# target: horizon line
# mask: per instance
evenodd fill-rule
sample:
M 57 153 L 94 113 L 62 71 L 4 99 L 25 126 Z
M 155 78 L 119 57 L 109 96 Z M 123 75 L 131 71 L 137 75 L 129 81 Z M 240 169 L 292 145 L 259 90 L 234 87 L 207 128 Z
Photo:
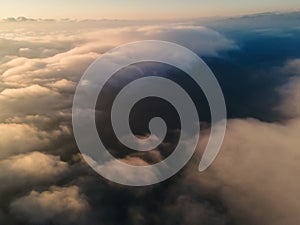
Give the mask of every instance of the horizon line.
M 120 21 L 129 22 L 135 22 L 166 21 L 187 20 L 208 19 L 220 19 L 239 18 L 247 16 L 251 16 L 272 14 L 276 14 L 280 15 L 281 14 L 300 13 L 300 9 L 296 9 L 298 10 L 285 10 L 277 11 L 279 10 L 269 11 L 264 11 L 252 13 L 248 13 L 229 16 L 220 16 L 216 15 L 214 16 L 192 17 L 165 18 L 147 19 L 132 19 L 110 18 L 92 18 L 94 19 L 88 18 L 84 19 L 74 18 L 39 18 L 23 16 L 16 16 L 6 17 L 0 18 L 0 22 L 87 22 L 108 21 L 117 21 L 122 22 Z

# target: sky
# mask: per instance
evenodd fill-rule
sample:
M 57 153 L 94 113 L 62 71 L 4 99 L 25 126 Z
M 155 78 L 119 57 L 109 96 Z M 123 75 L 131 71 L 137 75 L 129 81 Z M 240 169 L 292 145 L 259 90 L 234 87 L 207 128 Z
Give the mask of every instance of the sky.
M 9 1 L 1 0 L 0 14 L 2 18 L 9 17 L 15 17 L 22 16 L 34 18 L 54 18 L 99 19 L 105 18 L 108 19 L 164 19 L 187 18 L 192 18 L 218 16 L 231 16 L 263 12 L 278 11 L 294 11 L 300 9 L 300 4 L 298 0 L 288 0 L 284 1 L 278 0 L 254 0 L 250 1 L 246 0 L 239 1 L 233 0 L 221 1 L 223 0 L 188 0 L 184 1 L 174 0 L 167 0 L 163 1 L 157 0 L 148 1 L 142 0 L 119 0 L 115 1 L 103 0 L 88 0 L 84 1 L 76 0 L 65 0 L 67 1 L 51 0 L 38 1 L 30 0 L 17 1 L 15 0 Z

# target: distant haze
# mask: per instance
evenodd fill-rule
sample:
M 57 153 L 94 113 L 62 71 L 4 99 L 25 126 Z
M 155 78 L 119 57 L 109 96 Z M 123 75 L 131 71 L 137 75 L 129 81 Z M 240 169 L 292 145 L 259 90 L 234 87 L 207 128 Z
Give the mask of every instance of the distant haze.
M 0 14 L 2 18 L 11 16 L 16 17 L 21 16 L 39 18 L 54 18 L 99 19 L 103 18 L 112 19 L 164 19 L 187 18 L 193 18 L 217 16 L 230 16 L 253 13 L 276 11 L 294 11 L 300 9 L 300 4 L 298 0 L 288 0 L 284 1 L 276 0 L 258 0 L 248 1 L 244 0 L 240 1 L 230 0 L 225 1 L 217 0 L 188 0 L 184 1 L 174 0 L 169 0 L 161 1 L 157 0 L 147 1 L 129 0 L 125 1 L 121 0 L 110 1 L 106 0 L 100 0 L 96 1 L 92 0 L 81 1 L 77 0 L 71 1 L 47 0 L 41 1 L 26 0 L 20 1 L 1 1 Z

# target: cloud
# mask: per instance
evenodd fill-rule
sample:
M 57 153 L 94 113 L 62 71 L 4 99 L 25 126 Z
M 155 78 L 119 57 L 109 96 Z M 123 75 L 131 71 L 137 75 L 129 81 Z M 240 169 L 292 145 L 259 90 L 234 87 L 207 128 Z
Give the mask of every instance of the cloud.
M 182 45 L 196 52 L 202 56 L 217 56 L 220 52 L 228 50 L 237 50 L 238 47 L 234 41 L 227 38 L 218 32 L 204 26 L 200 26 L 185 24 L 173 24 L 158 25 L 136 26 L 131 26 L 115 29 L 110 29 L 99 31 L 95 31 L 87 34 L 89 39 L 95 43 L 100 44 L 98 36 L 101 36 L 103 40 L 101 40 L 103 46 L 103 42 L 108 46 L 116 46 L 121 44 L 125 44 L 129 42 L 144 40 L 160 40 L 174 42 L 178 44 Z M 108 39 L 111 42 L 107 42 Z M 117 37 L 122 37 L 121 39 Z
M 237 30 L 241 33 L 247 32 L 250 33 L 254 33 L 260 35 L 267 35 L 270 37 L 278 36 L 281 37 L 285 37 L 290 34 L 290 30 L 299 28 L 299 11 L 295 11 L 293 12 L 270 12 L 253 14 L 249 15 L 245 15 L 238 17 L 233 17 L 229 18 L 212 20 L 208 21 L 208 24 L 218 29 L 225 30 L 237 31 Z
M 50 87 L 59 92 L 73 92 L 75 90 L 76 84 L 75 82 L 65 79 L 62 79 L 57 81 L 56 81 L 49 84 L 47 85 Z
M 281 69 L 283 73 L 287 74 L 291 74 L 295 76 L 300 75 L 300 59 L 295 59 L 287 61 L 283 68 Z
M 51 112 L 59 108 L 63 108 L 63 105 L 66 105 L 67 103 L 63 101 L 56 101 L 60 98 L 63 97 L 57 92 L 48 88 L 38 85 L 32 85 L 27 87 L 21 88 L 8 88 L 0 92 L 0 103 L 6 106 L 6 108 L 0 112 L 0 119 L 4 120 L 4 119 L 8 118 L 12 115 L 17 116 L 21 115 L 34 114 L 45 114 L 50 111 Z
M 213 224 L 232 224 L 232 223 L 249 225 L 254 224 L 260 225 L 269 224 L 279 225 L 300 223 L 299 210 L 300 206 L 299 199 L 300 182 L 297 178 L 300 172 L 300 153 L 298 147 L 300 143 L 298 135 L 300 131 L 300 116 L 297 109 L 300 98 L 298 94 L 300 85 L 298 76 L 292 78 L 278 90 L 282 97 L 282 101 L 278 107 L 282 113 L 290 117 L 284 121 L 269 123 L 250 118 L 246 119 L 232 119 L 228 120 L 226 136 L 220 152 L 213 164 L 206 172 L 199 173 L 197 169 L 200 157 L 191 163 L 177 182 L 176 186 L 171 188 L 169 198 L 178 203 L 173 206 L 164 205 L 168 210 L 169 215 L 178 214 L 179 224 L 186 224 L 185 217 L 191 213 L 189 217 L 189 223 L 203 220 L 207 214 L 209 218 L 216 218 L 208 220 Z M 205 131 L 201 138 L 198 151 L 202 153 L 209 136 L 209 131 Z M 193 214 L 194 209 L 199 214 Z
M 222 202 L 227 208 L 238 224 L 272 224 L 276 225 L 289 224 L 300 224 L 299 212 L 300 204 L 298 200 L 300 197 L 299 191 L 300 187 L 300 183 L 297 177 L 300 172 L 300 163 L 299 165 L 300 153 L 298 147 L 300 143 L 298 135 L 300 131 L 300 124 L 299 103 L 300 99 L 299 90 L 300 84 L 298 76 L 293 76 L 287 80 L 285 84 L 278 89 L 282 99 L 278 106 L 279 111 L 289 118 L 279 123 L 270 123 L 264 122 L 254 119 L 232 119 L 228 121 L 227 130 L 224 142 L 220 152 L 216 160 L 208 171 L 197 178 L 196 172 L 189 170 L 186 171 L 187 178 L 185 178 L 184 184 L 194 183 L 199 189 L 209 191 L 218 192 Z M 289 62 L 285 68 L 295 67 L 297 60 Z M 200 146 L 205 146 L 208 136 L 205 135 Z
M 47 145 L 50 141 L 50 135 L 45 132 L 39 131 L 36 128 L 26 124 L 16 124 L 2 123 L 0 126 L 1 135 L 0 144 L 1 153 L 0 154 L 0 158 L 11 155 L 15 153 L 19 153 L 32 151 L 36 150 L 41 149 Z
M 300 99 L 300 59 L 296 59 L 294 60 L 288 61 L 282 70 L 285 74 L 291 74 L 292 76 L 288 78 L 288 81 L 278 89 L 281 96 L 281 101 L 279 105 L 275 108 L 279 111 L 284 115 L 290 118 L 299 118 L 300 116 L 300 103 L 299 105 Z
M 24 218 L 31 224 L 48 224 L 52 223 L 60 225 L 61 224 L 84 224 L 82 219 L 86 219 L 87 213 L 89 209 L 89 204 L 87 201 L 85 196 L 79 192 L 79 188 L 77 186 L 61 187 L 52 186 L 48 191 L 41 192 L 33 191 L 28 195 L 20 198 L 11 203 L 11 210 L 16 216 L 20 218 Z
M 252 119 L 244 120 L 229 120 L 227 132 L 223 146 L 220 153 L 212 167 L 204 177 L 207 177 L 200 183 L 208 188 L 218 188 L 221 197 L 229 209 L 231 214 L 241 223 L 246 224 L 274 224 L 278 225 L 287 224 L 298 224 L 300 220 L 298 212 L 300 205 L 298 200 L 300 196 L 298 191 L 300 188 L 300 183 L 297 177 L 300 171 L 300 166 L 298 162 L 300 155 L 298 148 L 300 142 L 297 136 L 300 131 L 300 120 L 298 119 L 289 121 L 285 124 L 266 123 Z M 199 180 L 203 179 L 200 175 Z
M 100 171 L 108 177 L 114 177 L 114 179 L 121 181 L 119 182 L 138 183 L 146 183 L 152 180 L 158 176 L 158 171 L 154 169 L 146 172 L 142 172 L 138 170 L 137 169 L 135 173 L 132 173 L 132 168 L 126 167 L 125 171 L 123 166 L 121 168 L 120 161 L 126 164 L 138 166 L 146 166 L 150 164 L 145 161 L 139 157 L 129 156 L 119 160 L 120 159 L 115 159 L 105 163 L 106 164 L 99 164 L 90 157 L 84 154 L 84 158 L 88 164 L 92 166 L 96 171 Z M 125 178 L 123 174 L 127 174 Z
M 291 118 L 300 117 L 300 106 L 299 102 L 300 98 L 300 77 L 292 77 L 288 83 L 280 88 L 281 95 L 285 97 L 281 104 L 278 108 L 280 112 L 287 116 Z
M 290 224 L 299 224 L 300 220 L 299 213 L 300 204 L 298 200 L 300 196 L 299 192 L 300 184 L 298 177 L 300 170 L 299 160 L 300 156 L 298 149 L 300 142 L 298 136 L 300 129 L 300 119 L 299 118 L 280 123 L 268 123 L 253 119 L 232 119 L 228 121 L 228 128 L 222 148 L 217 158 L 209 169 L 201 173 L 198 172 L 199 157 L 191 161 L 180 175 L 172 178 L 164 197 L 162 212 L 156 213 L 155 216 L 169 219 L 164 224 L 200 224 L 240 224 L 249 225 L 256 224 L 260 225 L 271 224 L 277 225 Z M 207 143 L 208 134 L 203 133 L 198 151 L 199 154 Z M 141 217 L 143 214 L 143 209 L 138 208 Z M 150 220 L 147 214 L 146 220 Z
M 28 24 L 23 27 L 16 27 L 12 30 L 4 21 L 2 25 L 5 31 L 7 25 L 7 31 L 0 34 L 0 46 L 4 45 L 3 60 L 0 66 L 0 104 L 6 107 L 0 112 L 0 121 L 9 120 L 16 117 L 20 119 L 29 115 L 44 115 L 49 116 L 65 109 L 69 110 L 71 105 L 76 83 L 80 78 L 88 65 L 102 53 L 114 46 L 128 42 L 146 39 L 159 39 L 177 42 L 193 49 L 204 55 L 216 55 L 220 51 L 236 48 L 234 42 L 224 37 L 217 32 L 204 27 L 180 24 L 153 26 L 146 25 L 144 26 L 128 25 L 124 27 L 118 26 L 114 28 L 106 27 L 99 29 L 96 22 L 67 22 L 73 25 L 69 26 L 62 22 L 57 22 L 57 26 L 66 29 L 65 34 L 56 31 L 53 27 L 53 23 L 48 23 L 44 21 L 37 22 L 31 21 L 37 25 L 33 28 Z M 89 25 L 87 30 L 84 25 Z M 78 30 L 73 28 L 78 26 Z M 21 32 L 19 36 L 15 34 Z M 43 31 L 46 27 L 47 32 Z
M 33 151 L 42 150 L 52 152 L 57 148 L 60 149 L 64 143 L 59 143 L 60 147 L 56 146 L 53 142 L 58 141 L 62 141 L 67 138 L 71 136 L 71 131 L 69 126 L 60 121 L 56 121 L 55 116 L 50 122 L 48 117 L 33 115 L 29 115 L 25 117 L 14 117 L 9 119 L 12 123 L 0 123 L 0 130 L 1 134 L 0 145 L 1 151 L 0 155 L 0 159 L 16 154 L 20 153 L 24 153 Z M 63 115 L 60 115 L 61 119 L 66 118 L 70 118 Z M 34 125 L 39 123 L 40 128 Z M 21 122 L 23 123 L 13 123 L 16 122 Z M 52 123 L 59 123 L 57 125 Z M 27 121 L 27 123 L 23 122 Z
M 177 43 L 191 49 L 201 56 L 217 56 L 220 51 L 222 51 L 238 49 L 238 47 L 233 41 L 228 39 L 216 31 L 203 26 L 179 25 L 172 26 L 155 26 L 143 27 L 137 30 L 142 33 L 146 39 L 155 39 L 169 41 Z
M 112 47 L 132 41 L 147 39 L 159 39 L 176 42 L 194 50 L 202 56 L 214 56 L 221 57 L 223 51 L 238 49 L 237 43 L 218 32 L 203 26 L 179 23 L 158 25 L 125 24 L 112 26 L 96 22 L 81 22 L 69 21 L 65 23 L 40 21 L 25 22 L 26 19 L 19 19 L 20 23 L 14 23 L 13 29 L 10 23 L 2 22 L 3 31 L 0 35 L 1 58 L 0 73 L 0 111 L 1 187 L 5 192 L 16 191 L 1 201 L 0 221 L 10 219 L 12 224 L 22 223 L 41 224 L 142 224 L 146 223 L 183 224 L 262 224 L 299 224 L 298 204 L 300 186 L 297 178 L 299 174 L 299 137 L 300 125 L 298 109 L 299 78 L 295 77 L 279 90 L 282 97 L 281 112 L 289 115 L 290 119 L 279 123 L 267 123 L 253 119 L 230 119 L 224 144 L 219 156 L 210 169 L 200 174 L 197 170 L 197 163 L 192 163 L 171 179 L 160 184 L 139 189 L 121 186 L 108 182 L 91 171 L 83 161 L 71 156 L 77 153 L 71 130 L 71 107 L 74 90 L 77 82 L 89 64 L 101 54 Z M 162 159 L 160 153 L 156 151 L 148 157 L 140 153 L 135 153 L 122 159 L 127 164 L 145 165 Z M 289 62 L 283 70 L 287 73 L 298 73 L 298 59 Z M 240 92 L 240 86 L 226 77 L 232 85 L 237 86 Z M 96 220 L 87 218 L 91 211 Z M 142 179 L 146 179 L 155 174 L 146 174 Z
M 38 21 L 35 19 L 25 17 L 21 16 L 23 17 L 16 17 L 18 18 L 10 17 L 6 18 L 1 21 L 5 22 L 24 22 L 31 21 L 29 22 Z
M 212 206 L 210 202 L 200 201 L 196 200 L 192 193 L 183 195 L 176 197 L 175 195 L 171 195 L 170 198 L 173 197 L 173 204 L 165 205 L 165 212 L 169 219 L 165 224 L 171 225 L 175 223 L 182 224 L 188 224 L 192 225 L 203 224 L 208 224 L 223 225 L 228 223 L 228 219 L 226 214 L 223 214 L 217 211 L 215 207 Z
M 27 187 L 33 184 L 42 183 L 48 183 L 56 181 L 68 172 L 68 163 L 61 161 L 59 156 L 55 156 L 46 154 L 39 152 L 30 152 L 32 153 L 22 154 L 16 155 L 0 161 L 0 168 L 2 172 L 0 175 L 0 180 L 1 184 L 0 191 L 6 190 L 18 188 L 18 189 Z
M 144 26 L 128 25 L 124 27 L 108 28 L 98 29 L 97 23 L 85 24 L 85 26 L 78 22 L 69 22 L 67 27 L 65 23 L 59 22 L 55 25 L 66 30 L 64 35 L 53 30 L 53 24 L 43 23 L 44 22 L 36 23 L 36 27 L 32 30 L 32 26 L 26 26 L 19 29 L 12 30 L 8 28 L 0 36 L 0 46 L 3 46 L 1 53 L 3 57 L 0 69 L 3 73 L 3 79 L 4 83 L 16 84 L 16 80 L 21 79 L 22 83 L 27 80 L 33 81 L 41 77 L 46 78 L 47 74 L 54 78 L 53 73 L 57 75 L 63 72 L 66 78 L 67 73 L 75 73 L 78 77 L 82 74 L 83 70 L 79 70 L 78 67 L 85 67 L 100 54 L 115 46 L 129 42 L 148 39 L 159 39 L 167 41 L 172 41 L 185 46 L 197 52 L 201 55 L 216 55 L 221 51 L 237 48 L 236 44 L 219 33 L 203 26 L 195 26 L 183 24 L 172 24 L 156 26 Z M 15 35 L 16 32 L 21 32 L 21 35 Z M 44 32 L 45 27 L 50 31 Z
M 33 136 L 32 143 L 37 143 L 34 147 L 30 140 L 24 140 L 25 145 L 17 146 L 13 142 L 11 136 L 5 141 L 6 152 L 25 152 L 33 149 L 37 146 L 44 146 L 34 133 L 40 133 L 42 137 L 46 132 L 53 134 L 58 130 L 66 129 L 66 125 L 70 125 L 70 111 L 76 84 L 89 64 L 102 53 L 114 46 L 127 42 L 145 39 L 160 39 L 169 40 L 176 37 L 176 42 L 184 41 L 186 45 L 193 43 L 193 46 L 186 47 L 203 48 L 203 54 L 217 54 L 217 52 L 235 47 L 234 43 L 217 32 L 204 27 L 181 24 L 176 24 L 156 26 L 129 24 L 112 27 L 102 24 L 100 28 L 98 23 L 92 22 L 78 22 L 74 21 L 51 23 L 45 21 L 29 23 L 16 23 L 13 30 L 10 23 L 2 22 L 3 31 L 0 35 L 0 46 L 4 46 L 3 61 L 0 66 L 0 103 L 3 107 L 0 113 L 0 123 L 12 124 L 7 133 L 11 135 L 10 130 L 14 128 L 21 133 L 20 140 L 27 137 L 23 129 Z M 31 128 L 26 127 L 26 123 L 30 123 Z M 3 130 L 9 125 L 1 125 Z M 52 130 L 48 131 L 51 124 L 52 119 Z M 64 33 L 56 31 L 64 29 Z M 187 37 L 192 38 L 190 42 Z

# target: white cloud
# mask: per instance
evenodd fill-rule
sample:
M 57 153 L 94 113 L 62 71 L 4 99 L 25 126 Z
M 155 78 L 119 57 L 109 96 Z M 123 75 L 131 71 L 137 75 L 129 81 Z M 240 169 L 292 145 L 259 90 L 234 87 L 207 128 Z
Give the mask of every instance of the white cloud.
M 1 23 L 3 32 L 0 35 L 1 41 L 0 46 L 5 45 L 4 60 L 0 67 L 0 103 L 3 107 L 0 114 L 0 122 L 15 117 L 21 118 L 30 115 L 50 115 L 62 109 L 71 109 L 72 99 L 76 84 L 89 64 L 102 53 L 115 46 L 129 42 L 147 39 L 159 39 L 176 42 L 197 51 L 201 54 L 208 55 L 216 55 L 220 51 L 237 47 L 234 43 L 215 31 L 204 27 L 179 24 L 168 24 L 157 26 L 147 26 L 127 25 L 124 27 L 117 26 L 113 28 L 105 26 L 99 29 L 97 23 L 89 22 L 84 23 L 74 22 L 62 23 L 64 22 L 50 23 L 42 21 L 33 23 L 37 26 L 33 28 L 31 24 L 26 24 L 19 27 L 20 23 L 17 23 L 15 28 L 11 30 L 11 24 Z M 61 27 L 65 34 L 57 31 L 56 27 Z
M 44 148 L 50 141 L 50 135 L 45 132 L 37 130 L 37 128 L 26 124 L 13 124 L 15 123 L 10 124 L 2 123 L 0 126 L 1 137 L 0 142 L 0 147 L 1 151 L 0 154 L 0 158 L 8 156 L 15 153 L 19 153 L 32 151 Z
M 26 87 L 16 88 L 7 88 L 0 92 L 0 104 L 5 106 L 0 113 L 0 122 L 16 116 L 20 117 L 22 116 L 42 114 L 47 115 L 47 114 L 51 115 L 55 114 L 58 110 L 62 110 L 70 106 L 72 101 L 72 97 L 65 95 L 59 92 L 66 91 L 70 91 L 73 87 L 69 86 L 73 83 L 70 82 L 70 85 L 64 88 L 51 87 L 51 82 L 48 87 L 37 85 L 31 85 Z
M 282 101 L 277 108 L 280 112 L 287 116 L 291 118 L 300 117 L 300 103 L 299 105 L 300 99 L 300 59 L 297 59 L 290 61 L 284 66 L 283 71 L 283 72 L 295 75 L 290 78 L 286 84 L 280 87 L 279 91 L 282 97 Z
M 6 190 L 13 188 L 24 188 L 33 184 L 42 183 L 50 183 L 59 179 L 68 172 L 68 164 L 60 160 L 58 156 L 49 155 L 39 152 L 30 152 L 32 153 L 22 154 L 16 155 L 0 161 L 0 171 L 1 169 L 0 180 L 1 184 L 0 189 L 1 191 Z
M 300 119 L 291 120 L 283 124 L 267 123 L 252 119 L 243 120 L 237 119 L 228 120 L 228 128 L 222 148 L 218 156 L 215 161 L 209 169 L 201 174 L 192 170 L 188 170 L 187 177 L 184 183 L 190 184 L 194 183 L 200 189 L 204 187 L 206 190 L 220 193 L 222 201 L 227 205 L 231 215 L 243 224 L 253 224 L 262 225 L 271 223 L 275 225 L 290 224 L 300 224 L 299 212 L 300 204 L 298 200 L 300 197 L 300 182 L 297 178 L 300 172 L 300 152 L 298 147 L 300 143 L 299 135 L 300 131 Z
M 300 76 L 296 77 L 290 78 L 290 81 L 285 85 L 280 88 L 281 95 L 282 95 L 284 99 L 278 108 L 279 108 L 280 112 L 287 116 L 292 118 L 299 117 L 300 117 L 300 103 L 299 105 L 300 99 Z
M 146 39 L 159 39 L 176 42 L 194 50 L 203 55 L 218 55 L 222 50 L 237 49 L 235 43 L 217 32 L 205 27 L 182 24 L 168 24 L 159 26 L 130 26 L 111 28 L 81 27 L 71 30 L 66 29 L 64 34 L 55 32 L 53 28 L 44 33 L 38 30 L 30 32 L 22 30 L 22 35 L 16 35 L 16 31 L 0 34 L 8 42 L 0 42 L 0 46 L 11 46 L 5 49 L 6 58 L 0 66 L 0 103 L 2 107 L 0 114 L 0 127 L 1 137 L 0 142 L 1 158 L 9 157 L 0 161 L 0 181 L 10 187 L 31 181 L 35 185 L 45 182 L 58 179 L 69 170 L 68 165 L 55 156 L 35 152 L 13 156 L 14 154 L 40 150 L 55 144 L 57 138 L 64 134 L 71 135 L 70 126 L 64 121 L 70 121 L 70 111 L 73 93 L 76 83 L 89 64 L 102 53 L 114 46 L 128 42 Z M 299 88 L 300 80 L 295 77 L 280 90 L 284 100 L 279 109 L 293 119 L 283 124 L 267 123 L 251 119 L 243 120 L 230 120 L 223 148 L 210 169 L 201 174 L 194 170 L 187 170 L 187 177 L 183 176 L 182 184 L 173 188 L 182 192 L 174 197 L 174 203 L 166 209 L 182 216 L 183 223 L 198 224 L 201 217 L 206 222 L 207 216 L 215 218 L 215 224 L 222 224 L 223 218 L 218 217 L 216 212 L 203 203 L 193 199 L 193 193 L 213 190 L 220 194 L 221 198 L 230 214 L 239 222 L 248 220 L 248 224 L 262 225 L 271 223 L 275 225 L 290 224 L 299 224 L 299 197 L 300 184 L 297 178 L 300 172 L 299 134 L 300 130 Z M 17 216 L 27 219 L 30 223 L 41 224 L 45 223 L 64 224 L 84 223 L 82 219 L 89 209 L 89 203 L 76 186 L 69 187 L 51 187 L 49 191 L 39 192 L 35 191 L 12 202 L 11 211 Z M 141 155 L 136 154 L 122 160 L 123 162 L 136 165 L 148 165 Z M 299 60 L 292 60 L 284 69 L 292 73 L 300 73 Z M 156 175 L 155 171 L 138 177 L 147 180 Z M 156 151 L 151 157 L 161 161 L 161 155 Z M 113 160 L 107 167 L 115 166 Z M 133 175 L 127 179 L 136 179 L 137 177 Z M 53 126 L 48 131 L 42 128 Z M 62 120 L 57 122 L 57 117 Z
M 284 67 L 283 66 L 283 71 L 289 73 L 291 73 L 295 75 L 300 75 L 300 59 L 296 59 L 288 61 Z
M 60 92 L 73 92 L 75 90 L 76 84 L 75 82 L 65 79 L 60 79 L 62 80 L 58 80 L 48 84 L 49 87 L 54 89 L 55 91 Z
M 42 23 L 36 23 L 34 30 L 31 26 L 13 30 L 7 28 L 1 35 L 3 44 L 0 45 L 6 46 L 2 56 L 9 56 L 0 67 L 3 74 L 1 79 L 6 85 L 17 86 L 18 82 L 24 85 L 37 83 L 41 79 L 51 78 L 55 80 L 57 76 L 63 75 L 63 78 L 74 77 L 79 78 L 86 66 L 100 54 L 115 46 L 129 42 L 148 39 L 159 39 L 167 41 L 172 41 L 183 45 L 197 52 L 201 55 L 217 55 L 219 51 L 238 48 L 234 42 L 226 38 L 217 32 L 205 27 L 180 24 L 168 24 L 157 26 L 130 26 L 111 28 L 104 27 L 99 29 L 93 22 L 86 29 L 80 23 L 72 22 L 72 26 L 67 26 L 63 23 L 59 23 L 55 26 L 62 26 L 65 30 L 65 34 L 53 30 L 53 24 Z M 21 35 L 14 35 L 17 31 Z M 43 30 L 48 28 L 47 33 Z
M 0 159 L 19 153 L 24 153 L 44 149 L 50 149 L 53 144 L 54 140 L 58 140 L 58 138 L 65 136 L 70 136 L 71 134 L 70 128 L 66 125 L 62 124 L 59 124 L 49 131 L 39 129 L 35 126 L 24 123 L 0 123 L 0 130 L 1 134 L 0 145 L 1 152 L 0 153 Z M 26 121 L 34 123 L 38 123 L 42 119 L 32 116 L 27 116 L 29 117 L 21 118 L 16 117 L 10 119 L 14 120 L 19 120 Z M 48 123 L 48 121 L 45 122 Z
M 201 26 L 181 25 L 175 25 L 159 26 L 152 26 L 139 28 L 137 31 L 142 33 L 145 39 L 156 39 L 174 42 L 182 45 L 196 52 L 202 56 L 212 56 L 218 55 L 218 52 L 224 50 L 237 49 L 238 47 L 233 41 L 226 38 L 216 31 L 213 30 L 206 27 Z
M 0 96 L 1 100 L 6 98 L 7 99 L 11 99 L 18 98 L 26 96 L 27 97 L 28 95 L 29 98 L 42 97 L 45 95 L 49 95 L 51 92 L 52 91 L 44 87 L 37 85 L 33 85 L 24 88 L 6 89 L 2 91 Z
M 12 30 L 11 23 L 1 22 L 0 46 L 4 46 L 4 61 L 0 65 L 0 104 L 2 108 L 0 114 L 0 130 L 5 134 L 0 143 L 2 150 L 1 156 L 8 156 L 12 153 L 27 152 L 42 148 L 53 141 L 51 135 L 55 137 L 63 133 L 71 134 L 69 125 L 62 121 L 70 121 L 71 107 L 76 84 L 89 64 L 102 53 L 115 46 L 128 42 L 146 39 L 161 39 L 177 42 L 205 54 L 216 54 L 220 51 L 237 47 L 234 43 L 215 31 L 204 27 L 181 24 L 168 24 L 157 26 L 142 26 L 137 24 L 113 27 L 102 24 L 99 29 L 99 24 L 92 22 L 49 22 L 43 21 L 29 23 L 16 23 Z M 50 131 L 49 128 L 52 120 L 53 124 Z M 44 124 L 48 129 L 43 129 Z
M 100 172 L 106 176 L 109 177 L 113 177 L 113 178 L 125 183 L 125 182 L 130 183 L 130 182 L 135 183 L 146 183 L 152 180 L 156 177 L 158 176 L 158 171 L 155 169 L 149 170 L 146 172 L 141 172 L 141 170 L 136 169 L 135 173 L 132 172 L 133 167 L 126 167 L 126 171 L 124 171 L 124 167 L 120 166 L 120 161 L 126 164 L 130 165 L 141 166 L 146 166 L 150 164 L 146 162 L 146 161 L 138 157 L 127 157 L 123 159 L 115 159 L 105 163 L 106 164 L 100 164 L 87 155 L 83 155 L 87 163 L 96 171 Z M 123 174 L 127 174 L 125 178 Z
M 85 196 L 79 192 L 79 188 L 77 186 L 63 187 L 58 187 L 52 186 L 49 191 L 39 192 L 33 191 L 28 195 L 20 198 L 11 203 L 11 210 L 17 217 L 21 218 L 25 218 L 32 224 L 42 224 L 51 222 L 58 225 L 61 224 L 83 224 L 83 219 L 87 216 L 86 214 L 89 209 L 89 204 L 87 201 Z

